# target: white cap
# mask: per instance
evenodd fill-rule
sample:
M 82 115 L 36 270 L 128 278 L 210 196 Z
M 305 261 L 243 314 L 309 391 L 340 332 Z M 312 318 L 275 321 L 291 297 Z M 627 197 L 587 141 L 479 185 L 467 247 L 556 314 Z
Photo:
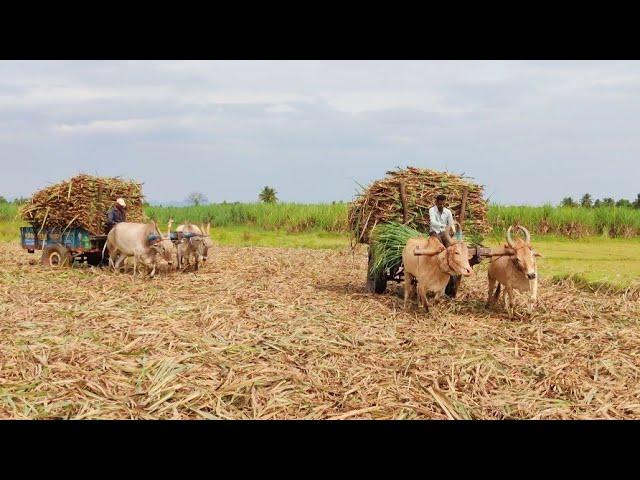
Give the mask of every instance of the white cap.
M 122 206 L 122 207 L 126 207 L 126 204 L 124 200 L 125 199 L 119 198 L 116 201 L 116 203 Z

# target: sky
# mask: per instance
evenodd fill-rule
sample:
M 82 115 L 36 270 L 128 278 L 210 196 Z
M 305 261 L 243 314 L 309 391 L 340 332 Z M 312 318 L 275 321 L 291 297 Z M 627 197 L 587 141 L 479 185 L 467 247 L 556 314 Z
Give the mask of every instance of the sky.
M 102 176 L 120 176 L 144 182 L 144 195 L 154 203 L 181 202 L 193 191 L 204 193 L 210 202 L 257 201 L 259 191 L 267 185 L 276 189 L 280 201 L 310 203 L 352 200 L 360 185 L 367 185 L 395 167 L 415 166 L 466 174 L 485 186 L 485 193 L 491 202 L 505 204 L 557 204 L 565 196 L 579 197 L 587 191 L 595 198 L 635 198 L 640 191 L 640 61 L 297 61 L 0 61 L 0 195 L 8 198 L 30 195 L 39 189 L 82 172 Z

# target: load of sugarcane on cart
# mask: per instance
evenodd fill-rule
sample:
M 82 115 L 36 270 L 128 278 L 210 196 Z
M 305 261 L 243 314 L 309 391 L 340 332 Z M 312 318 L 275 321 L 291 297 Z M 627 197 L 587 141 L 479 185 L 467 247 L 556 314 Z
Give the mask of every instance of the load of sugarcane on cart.
M 482 235 L 490 230 L 487 218 L 487 203 L 483 196 L 483 187 L 468 181 L 466 177 L 433 170 L 410 167 L 387 172 L 386 178 L 374 182 L 361 193 L 349 207 L 349 226 L 353 236 L 353 244 L 361 243 L 368 244 L 367 290 L 379 294 L 385 292 L 389 281 L 400 282 L 404 281 L 404 267 L 402 263 L 402 252 L 409 238 L 429 236 L 429 208 L 434 206 L 437 195 L 445 195 L 447 207 L 452 211 L 455 221 L 455 231 L 450 232 L 456 241 L 465 241 L 468 248 L 469 264 L 472 268 L 486 258 L 511 254 L 511 250 L 507 248 L 489 248 L 482 245 Z M 452 298 L 456 296 L 461 280 L 461 275 L 452 275 L 444 293 Z M 418 248 L 413 251 L 414 255 L 432 255 L 433 253 Z
M 107 213 L 119 197 L 126 200 L 126 222 L 150 223 L 144 214 L 143 205 L 142 184 L 117 178 L 99 177 L 82 174 L 36 192 L 22 208 L 20 212 L 23 221 L 31 225 L 20 227 L 21 247 L 31 253 L 42 251 L 40 263 L 47 266 L 60 267 L 83 263 L 95 266 L 106 265 L 108 260 L 104 253 L 107 236 L 110 227 L 107 223 Z M 168 238 L 175 245 L 201 234 L 188 231 L 171 231 L 171 221 L 167 233 L 163 236 L 153 220 L 154 227 L 146 240 L 151 245 Z

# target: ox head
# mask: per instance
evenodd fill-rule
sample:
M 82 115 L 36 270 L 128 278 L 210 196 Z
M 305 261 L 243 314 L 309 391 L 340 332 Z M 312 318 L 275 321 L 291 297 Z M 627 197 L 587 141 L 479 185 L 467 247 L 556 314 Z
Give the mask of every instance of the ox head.
M 456 241 L 446 248 L 446 261 L 449 268 L 452 271 L 457 275 L 470 276 L 473 272 L 473 271 L 469 262 L 469 254 L 467 245 L 461 241 Z
M 150 251 L 164 259 L 171 268 L 173 261 L 173 256 L 175 253 L 175 248 L 168 235 L 167 236 L 163 236 L 158 228 L 157 224 L 154 219 L 153 224 L 155 228 L 155 232 L 149 236 L 150 246 Z M 171 220 L 169 224 L 169 230 L 172 222 Z
M 537 274 L 536 261 L 536 257 L 542 257 L 542 255 L 535 251 L 531 245 L 531 239 L 529 231 L 524 226 L 516 226 L 525 236 L 524 242 L 521 238 L 514 241 L 511 235 L 512 227 L 510 226 L 506 233 L 507 246 L 515 251 L 511 256 L 511 260 L 519 271 L 520 271 L 530 280 L 536 279 Z
M 201 225 L 201 230 L 203 234 L 202 241 L 199 246 L 198 253 L 204 263 L 208 258 L 208 250 L 214 245 L 210 237 L 210 221 L 205 225 Z

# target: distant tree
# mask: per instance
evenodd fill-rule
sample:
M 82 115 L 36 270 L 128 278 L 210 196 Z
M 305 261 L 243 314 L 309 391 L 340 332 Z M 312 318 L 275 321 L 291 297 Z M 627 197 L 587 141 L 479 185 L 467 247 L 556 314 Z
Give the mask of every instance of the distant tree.
M 621 199 L 616 202 L 616 206 L 619 207 L 623 207 L 628 208 L 632 206 L 632 204 L 629 200 L 625 199 Z
M 613 198 L 607 197 L 602 200 L 602 206 L 608 207 L 612 207 L 615 206 L 615 201 Z
M 199 192 L 193 192 L 188 196 L 186 201 L 190 204 L 197 206 L 201 205 L 202 204 L 207 203 L 207 197 L 203 194 Z
M 13 201 L 13 203 L 17 205 L 21 205 L 27 203 L 28 199 L 24 197 L 16 197 Z
M 577 205 L 575 201 L 574 201 L 572 197 L 566 197 L 562 199 L 561 206 L 566 207 L 574 207 Z
M 593 202 L 593 207 L 596 208 L 600 207 L 601 205 L 602 207 L 602 203 L 600 199 L 596 199 L 594 203 Z
M 636 200 L 632 203 L 632 206 L 635 208 L 640 209 L 640 192 L 637 196 Z
M 266 186 L 265 186 L 259 195 L 259 200 L 263 202 L 264 203 L 276 203 L 278 199 L 276 195 L 278 193 L 273 188 Z
M 4 204 L 9 203 L 7 199 L 4 197 L 0 195 L 0 204 Z
M 581 207 L 590 208 L 592 207 L 593 203 L 592 197 L 589 193 L 585 193 L 582 197 L 580 201 L 580 203 Z

